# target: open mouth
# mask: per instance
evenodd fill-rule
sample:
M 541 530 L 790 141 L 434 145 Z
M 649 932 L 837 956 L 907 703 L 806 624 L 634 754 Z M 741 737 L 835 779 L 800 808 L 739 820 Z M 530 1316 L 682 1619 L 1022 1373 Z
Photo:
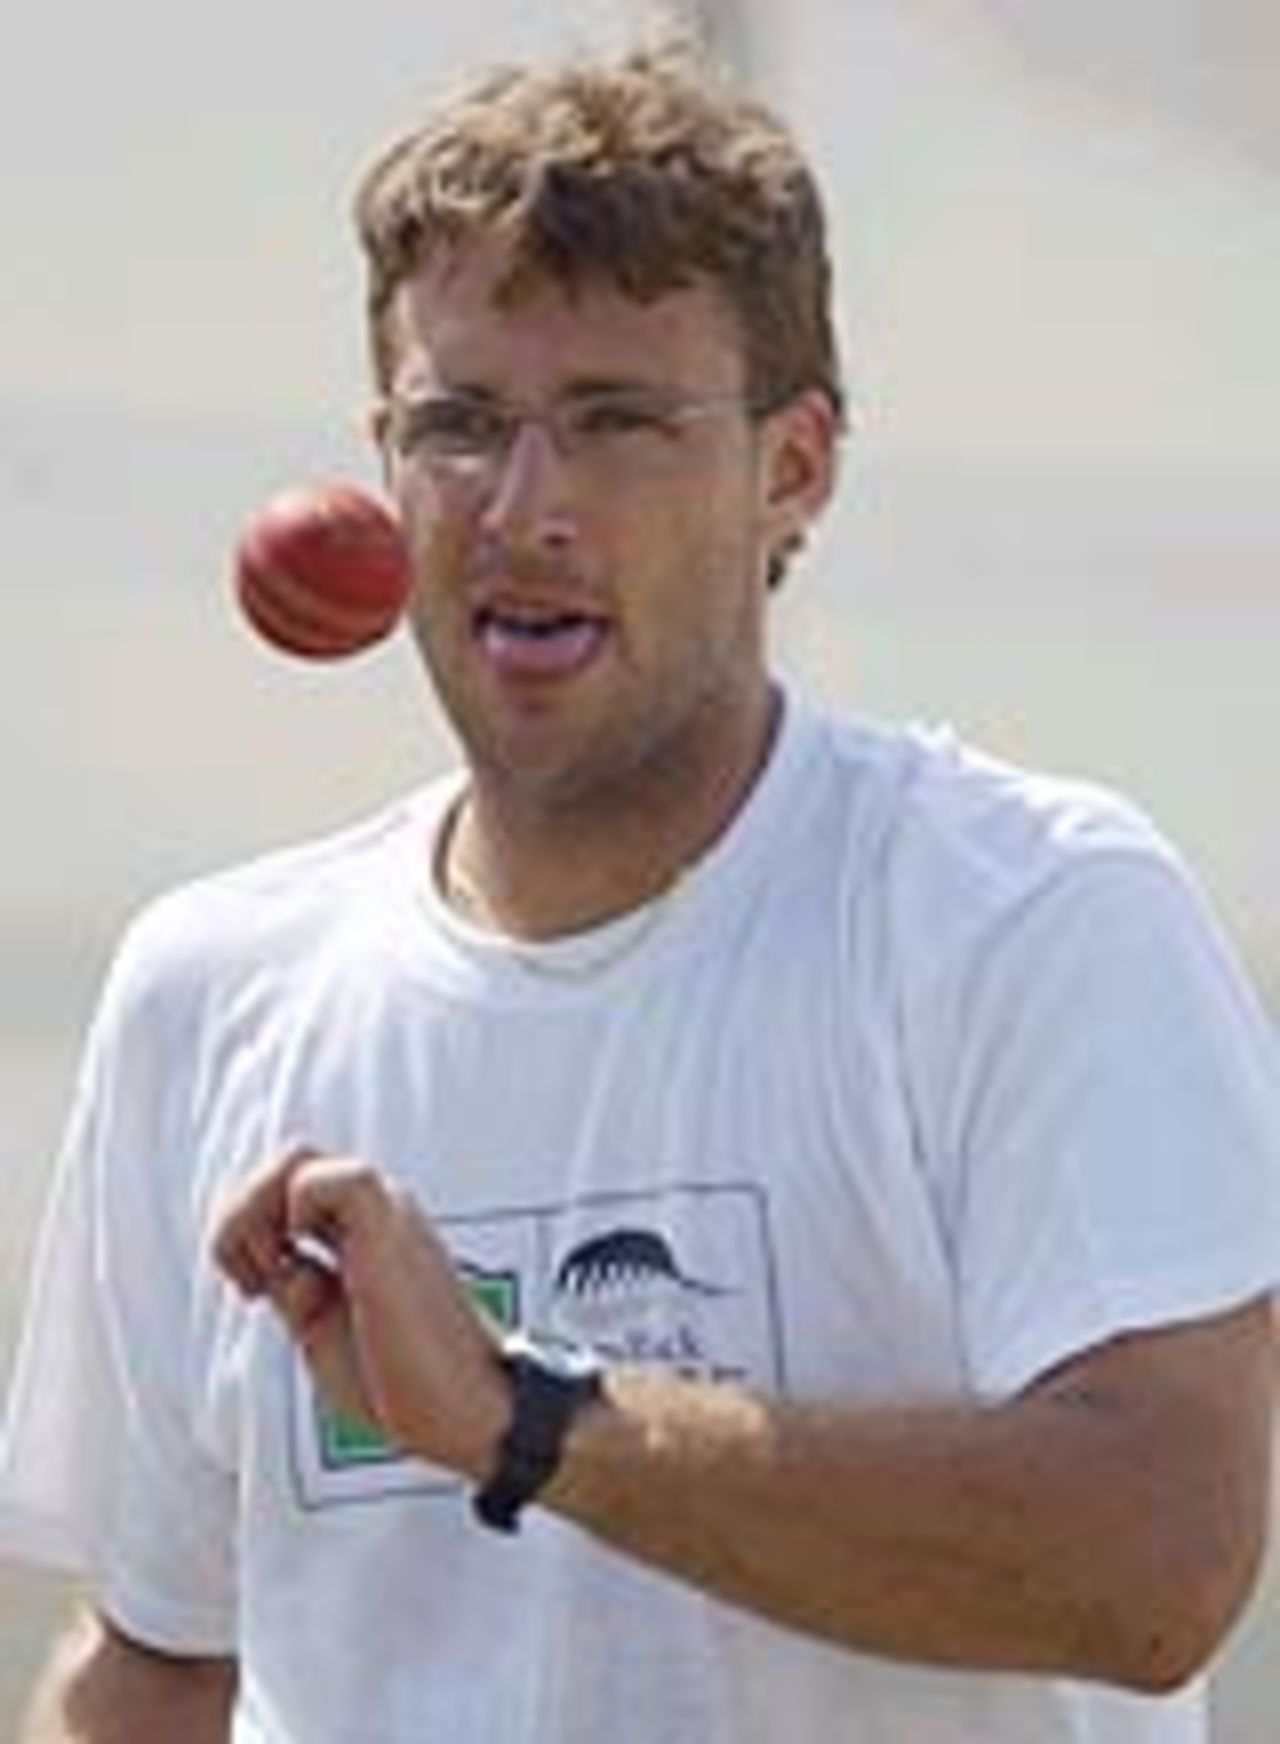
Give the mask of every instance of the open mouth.
M 596 655 L 608 635 L 608 624 L 603 618 L 573 611 L 562 611 L 485 607 L 475 614 L 475 631 L 483 651 L 494 666 L 503 674 L 557 677 L 576 673 Z

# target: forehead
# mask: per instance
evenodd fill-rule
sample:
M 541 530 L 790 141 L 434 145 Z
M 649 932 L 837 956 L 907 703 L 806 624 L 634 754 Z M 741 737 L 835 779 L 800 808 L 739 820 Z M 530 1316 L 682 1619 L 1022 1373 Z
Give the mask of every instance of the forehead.
M 388 313 L 393 387 L 404 389 L 418 383 L 473 384 L 525 394 L 549 393 L 571 382 L 591 380 L 649 382 L 735 389 L 742 385 L 745 366 L 738 324 L 721 291 L 708 279 L 643 302 L 605 282 L 589 281 L 571 289 L 548 277 L 527 278 L 513 291 L 508 283 L 509 260 L 504 248 L 486 240 L 437 256 L 398 288 Z

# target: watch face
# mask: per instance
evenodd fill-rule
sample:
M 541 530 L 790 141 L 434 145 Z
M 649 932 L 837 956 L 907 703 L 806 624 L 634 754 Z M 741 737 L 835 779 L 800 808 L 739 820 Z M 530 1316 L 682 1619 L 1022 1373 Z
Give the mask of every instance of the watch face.
M 502 1348 L 504 1356 L 529 1362 L 548 1374 L 574 1380 L 598 1376 L 604 1366 L 598 1355 L 589 1347 L 559 1338 L 517 1331 L 504 1340 Z

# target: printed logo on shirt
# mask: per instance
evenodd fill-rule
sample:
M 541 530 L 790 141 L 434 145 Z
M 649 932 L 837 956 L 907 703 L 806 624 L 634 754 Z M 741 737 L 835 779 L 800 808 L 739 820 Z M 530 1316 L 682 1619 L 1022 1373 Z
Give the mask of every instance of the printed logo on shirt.
M 785 1388 L 777 1283 L 766 1198 L 755 1184 L 726 1183 L 584 1197 L 566 1204 L 505 1210 L 440 1221 L 439 1228 L 475 1301 L 503 1329 L 522 1325 L 590 1345 L 609 1361 L 658 1367 L 690 1377 L 739 1380 L 777 1391 Z M 291 1419 L 293 1464 L 300 1503 L 311 1510 L 406 1495 L 456 1495 L 462 1487 L 455 1475 L 402 1455 L 368 1427 L 330 1410 L 318 1399 L 302 1360 L 294 1360 Z
M 696 1277 L 681 1267 L 670 1239 L 659 1229 L 620 1224 L 576 1244 L 555 1269 L 552 1297 L 552 1327 L 563 1336 L 590 1344 L 608 1360 L 664 1365 L 684 1374 L 723 1378 L 743 1374 L 740 1364 L 716 1362 L 692 1306 L 732 1294 L 732 1287 Z

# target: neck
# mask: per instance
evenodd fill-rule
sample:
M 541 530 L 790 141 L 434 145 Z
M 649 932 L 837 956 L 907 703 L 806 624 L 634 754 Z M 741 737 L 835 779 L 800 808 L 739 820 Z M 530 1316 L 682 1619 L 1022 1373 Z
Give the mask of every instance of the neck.
M 768 690 L 755 717 L 738 732 L 728 754 L 723 745 L 699 767 L 696 759 L 682 753 L 608 795 L 556 801 L 518 791 L 475 770 L 442 839 L 437 868 L 439 882 L 450 904 L 474 924 L 518 938 L 547 939 L 600 925 L 665 894 L 711 846 L 739 811 L 768 758 L 781 712 L 779 696 Z

